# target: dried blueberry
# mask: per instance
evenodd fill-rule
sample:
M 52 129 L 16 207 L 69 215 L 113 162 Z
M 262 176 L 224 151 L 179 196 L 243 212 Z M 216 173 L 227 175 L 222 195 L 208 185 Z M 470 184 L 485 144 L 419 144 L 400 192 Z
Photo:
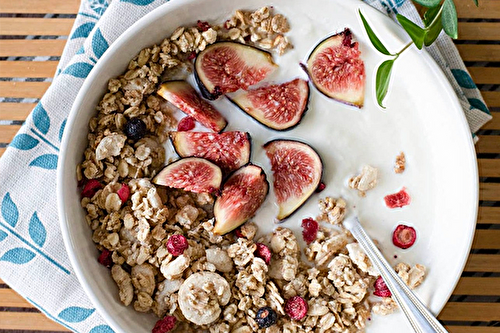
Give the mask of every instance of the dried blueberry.
M 260 329 L 261 328 L 267 328 L 275 324 L 277 320 L 277 315 L 275 311 L 272 308 L 268 307 L 263 307 L 258 310 L 258 311 L 256 315 L 256 319 L 255 319 Z
M 137 141 L 144 137 L 146 133 L 147 130 L 146 125 L 141 119 L 137 118 L 132 118 L 125 124 L 124 131 L 126 136 L 130 139 Z

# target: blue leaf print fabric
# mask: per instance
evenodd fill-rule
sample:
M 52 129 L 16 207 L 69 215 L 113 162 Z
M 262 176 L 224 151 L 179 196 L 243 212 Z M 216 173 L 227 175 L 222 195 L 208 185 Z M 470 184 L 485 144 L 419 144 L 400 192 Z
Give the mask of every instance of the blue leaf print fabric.
M 78 14 L 57 68 L 58 75 L 10 144 L 0 160 L 0 278 L 37 307 L 48 317 L 71 331 L 81 333 L 114 333 L 112 329 L 97 312 L 80 285 L 64 248 L 58 217 L 56 194 L 56 172 L 61 142 L 72 105 L 83 83 L 99 60 L 116 39 L 135 22 L 156 8 L 165 4 L 169 0 L 81 0 Z M 454 88 L 461 101 L 472 132 L 476 132 L 490 117 L 486 106 L 477 88 L 462 62 L 452 42 L 445 36 L 441 36 L 435 46 L 427 50 L 434 57 Z M 399 13 L 419 22 L 418 12 L 408 0 L 364 0 L 369 4 L 393 17 Z

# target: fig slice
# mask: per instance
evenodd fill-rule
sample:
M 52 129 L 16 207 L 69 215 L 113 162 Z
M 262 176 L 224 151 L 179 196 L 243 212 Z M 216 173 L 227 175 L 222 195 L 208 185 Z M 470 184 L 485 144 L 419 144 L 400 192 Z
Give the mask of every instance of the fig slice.
M 259 167 L 252 164 L 248 164 L 235 171 L 225 182 L 222 189 L 220 197 L 216 199 L 214 207 L 215 224 L 213 230 L 214 234 L 222 235 L 235 229 L 244 223 L 255 214 L 264 201 L 268 193 L 269 187 L 264 171 Z
M 321 159 L 315 150 L 310 146 L 304 143 L 293 140 L 274 140 L 265 144 L 264 147 L 266 154 L 270 160 L 274 179 L 273 186 L 279 208 L 279 212 L 277 218 L 280 221 L 284 220 L 297 210 L 315 191 L 321 180 L 323 167 Z
M 347 28 L 342 32 L 329 37 L 320 42 L 314 49 L 310 55 L 307 62 L 307 69 L 310 79 L 318 90 L 326 96 L 341 102 L 361 108 L 364 102 L 365 78 L 365 69 L 364 64 L 360 56 L 361 53 L 358 48 L 358 43 L 352 41 L 352 32 Z
M 282 84 L 269 85 L 246 91 L 237 93 L 229 99 L 241 109 L 259 122 L 266 126 L 276 130 L 285 130 L 290 129 L 297 125 L 306 111 L 309 97 L 309 89 L 307 81 L 298 78 Z
M 193 192 L 198 193 L 209 193 L 216 194 L 219 192 L 222 180 L 222 173 L 220 168 L 211 162 L 202 158 L 192 157 L 178 160 L 168 165 L 159 172 L 153 179 L 153 184 L 161 185 Z
M 195 62 L 195 77 L 203 96 L 209 100 L 213 100 L 226 93 L 237 91 L 239 89 L 245 89 L 261 81 L 277 67 L 272 58 L 271 54 L 267 52 L 254 47 L 233 42 L 220 42 L 211 45 L 197 55 Z
M 194 88 L 190 84 L 185 81 L 167 81 L 161 85 L 157 93 L 166 100 L 174 105 L 189 116 L 190 116 L 206 127 L 215 132 L 221 132 L 226 127 L 227 122 L 223 116 L 209 103 L 200 97 Z
M 214 163 L 220 167 L 224 174 L 228 174 L 246 164 L 250 161 L 251 149 L 251 139 L 249 133 L 245 132 L 233 131 L 219 134 L 204 132 L 170 132 L 170 139 L 177 154 L 182 157 L 202 157 Z

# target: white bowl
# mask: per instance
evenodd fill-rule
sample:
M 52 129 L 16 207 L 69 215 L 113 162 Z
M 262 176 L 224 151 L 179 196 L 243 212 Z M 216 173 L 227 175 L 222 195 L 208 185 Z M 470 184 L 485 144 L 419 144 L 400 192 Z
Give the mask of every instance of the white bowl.
M 365 107 L 360 111 L 314 96 L 304 121 L 297 129 L 283 134 L 265 130 L 235 110 L 227 116 L 230 123 L 255 133 L 254 143 L 259 144 L 277 136 L 293 136 L 307 139 L 318 149 L 326 164 L 325 175 L 328 184 L 335 184 L 338 188 L 328 187 L 325 194 L 346 197 L 355 205 L 361 220 L 378 221 L 366 226 L 370 235 L 380 240 L 387 256 L 398 255 L 413 263 L 421 262 L 429 267 L 429 276 L 417 292 L 435 314 L 441 310 L 459 278 L 469 252 L 474 231 L 478 200 L 478 179 L 474 148 L 468 126 L 455 94 L 443 74 L 427 53 L 411 49 L 403 54 L 395 68 L 392 87 L 386 102 L 388 108 L 384 114 L 373 101 L 373 71 L 383 58 L 371 48 L 357 16 L 357 8 L 362 9 L 389 49 L 398 50 L 408 38 L 397 25 L 379 12 L 359 1 L 322 0 L 252 1 L 183 0 L 169 2 L 145 16 L 119 37 L 102 56 L 84 83 L 76 99 L 68 119 L 59 159 L 57 188 L 60 221 L 65 245 L 73 267 L 84 289 L 102 316 L 116 332 L 149 333 L 156 319 L 153 315 L 141 314 L 121 304 L 117 296 L 117 289 L 107 269 L 97 263 L 98 252 L 93 244 L 80 201 L 75 174 L 76 165 L 81 162 L 87 142 L 88 123 L 106 89 L 108 80 L 123 73 L 129 61 L 143 48 L 160 42 L 178 26 L 194 24 L 198 19 L 221 22 L 237 8 L 257 8 L 271 3 L 290 18 L 293 29 L 290 35 L 294 44 L 305 53 L 298 58 L 296 52 L 282 58 L 282 63 L 303 58 L 320 37 L 349 26 L 358 40 L 365 59 L 368 77 Z M 347 176 L 361 167 L 361 162 L 372 163 L 381 168 L 381 183 L 363 201 L 341 186 Z M 412 251 L 396 250 L 387 238 L 397 221 L 402 220 L 417 225 L 420 238 Z M 410 207 L 392 212 L 383 206 L 381 198 L 405 185 L 404 180 L 414 198 Z M 372 320 L 368 332 L 402 331 L 407 328 L 404 317 L 400 314 Z M 408 153 L 409 167 L 405 174 L 396 176 L 392 171 L 392 162 L 401 149 Z M 313 198 L 296 215 L 296 219 L 317 214 L 317 206 Z M 256 220 L 275 212 L 271 194 L 266 207 Z M 263 154 L 254 149 L 254 158 L 270 173 Z M 311 127 L 323 121 L 327 123 L 321 130 Z M 219 101 L 218 106 L 227 107 L 227 101 Z M 288 226 L 300 231 L 298 223 Z M 301 75 L 300 69 L 287 75 Z M 347 154 L 344 147 L 349 147 L 351 153 Z

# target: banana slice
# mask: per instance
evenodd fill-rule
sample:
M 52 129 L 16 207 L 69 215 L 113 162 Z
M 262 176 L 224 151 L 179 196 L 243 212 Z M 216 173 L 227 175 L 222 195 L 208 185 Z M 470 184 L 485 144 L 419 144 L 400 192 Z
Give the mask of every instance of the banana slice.
M 195 324 L 200 325 L 204 325 L 212 323 L 218 318 L 221 313 L 221 306 L 227 305 L 231 297 L 231 292 L 229 284 L 223 277 L 216 273 L 210 272 L 199 272 L 188 277 L 181 286 L 179 292 L 179 306 L 185 318 Z

